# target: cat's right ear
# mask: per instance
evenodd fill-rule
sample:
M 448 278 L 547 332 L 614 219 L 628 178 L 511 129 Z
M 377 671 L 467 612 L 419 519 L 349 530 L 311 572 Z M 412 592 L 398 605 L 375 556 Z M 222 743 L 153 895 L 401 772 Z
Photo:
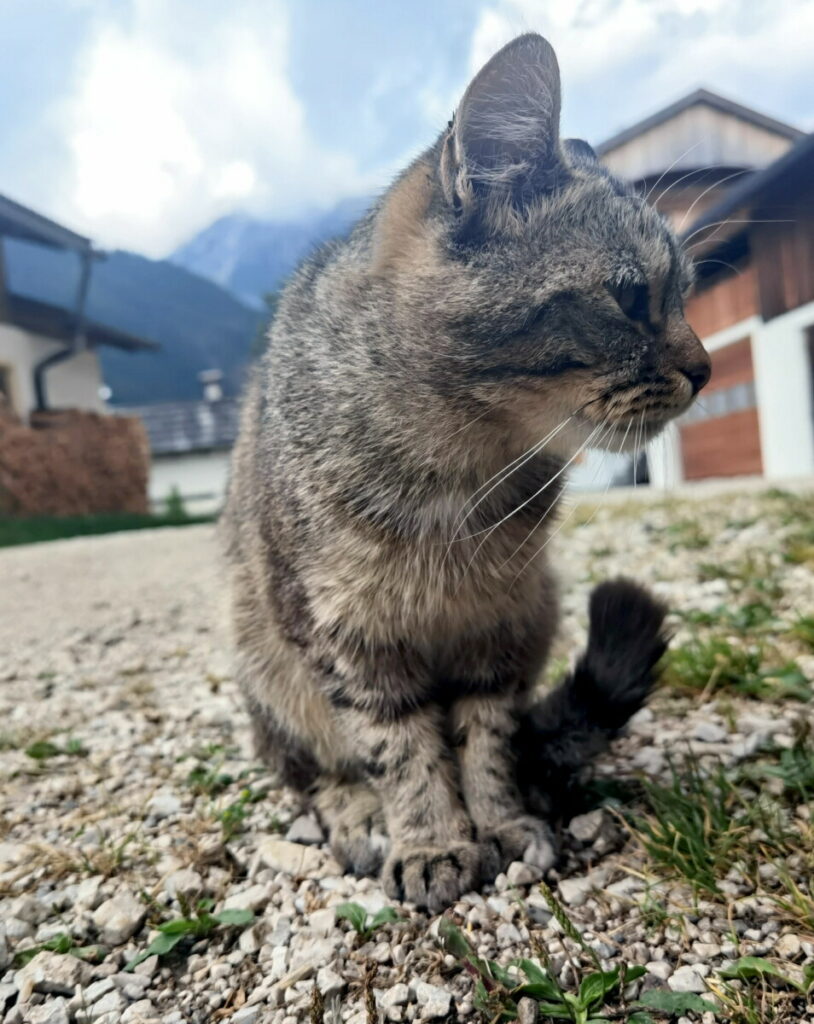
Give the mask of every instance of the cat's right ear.
M 566 173 L 559 149 L 560 81 L 557 59 L 551 45 L 541 35 L 530 33 L 518 37 L 498 52 L 473 79 L 466 91 L 443 144 L 440 165 L 441 181 L 448 203 L 460 213 L 473 213 L 479 205 L 510 202 L 519 207 L 533 196 L 553 189 Z

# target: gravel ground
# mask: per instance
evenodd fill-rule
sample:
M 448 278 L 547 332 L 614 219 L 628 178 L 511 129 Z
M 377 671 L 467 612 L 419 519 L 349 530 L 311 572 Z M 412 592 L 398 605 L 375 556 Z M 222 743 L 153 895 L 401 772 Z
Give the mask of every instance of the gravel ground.
M 10 1024 L 231 1021 L 241 1024 L 479 1019 L 473 978 L 438 939 L 439 922 L 406 906 L 369 936 L 359 934 L 335 910 L 349 899 L 373 914 L 390 904 L 375 881 L 344 876 L 323 844 L 319 825 L 251 759 L 247 722 L 230 671 L 223 593 L 213 528 L 189 527 L 57 542 L 0 551 L 0 1010 Z M 622 964 L 644 966 L 644 975 L 608 1001 L 607 1019 L 629 1020 L 636 1000 L 651 989 L 702 996 L 715 1010 L 685 1002 L 654 1020 L 814 1021 L 803 994 L 814 957 L 811 828 L 814 774 L 783 789 L 784 756 L 804 750 L 812 720 L 809 685 L 814 676 L 814 518 L 811 496 L 768 492 L 666 502 L 617 501 L 598 509 L 575 507 L 553 544 L 564 580 L 565 619 L 556 662 L 564 662 L 583 636 L 586 595 L 593 582 L 624 572 L 651 584 L 676 610 L 674 647 L 683 653 L 671 663 L 663 689 L 598 767 L 593 797 L 563 829 L 563 858 L 547 880 L 560 902 L 553 907 L 530 866 L 516 864 L 491 887 L 466 896 L 450 911 L 479 955 L 506 965 L 515 956 L 541 961 L 572 992 L 592 950 L 606 970 Z M 699 772 L 765 766 L 760 790 L 776 800 L 784 838 L 754 826 L 709 886 L 700 888 L 644 842 L 644 825 L 631 830 L 627 810 L 649 811 L 638 777 L 670 783 L 670 764 L 691 757 Z M 158 925 L 200 912 L 197 933 L 182 938 L 174 950 L 124 968 L 160 934 Z M 725 981 L 727 968 L 744 956 L 763 957 L 785 980 L 755 969 L 752 977 Z M 519 1019 L 534 1020 L 535 1003 L 523 1000 Z M 721 838 L 708 829 L 705 843 L 712 850 Z M 632 795 L 608 798 L 624 782 Z

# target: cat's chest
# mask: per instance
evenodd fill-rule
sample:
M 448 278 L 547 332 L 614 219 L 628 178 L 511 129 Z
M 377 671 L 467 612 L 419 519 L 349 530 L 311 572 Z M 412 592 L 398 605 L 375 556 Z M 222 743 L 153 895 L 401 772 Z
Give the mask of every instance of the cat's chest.
M 519 514 L 498 525 L 463 524 L 463 529 L 403 538 L 381 539 L 350 529 L 339 531 L 325 542 L 319 561 L 308 573 L 308 589 L 316 622 L 329 628 L 341 624 L 388 642 L 407 636 L 424 639 L 430 646 L 444 646 L 449 638 L 491 629 L 496 623 L 527 617 L 529 608 L 537 603 L 546 578 L 546 543 L 550 533 L 546 522 Z

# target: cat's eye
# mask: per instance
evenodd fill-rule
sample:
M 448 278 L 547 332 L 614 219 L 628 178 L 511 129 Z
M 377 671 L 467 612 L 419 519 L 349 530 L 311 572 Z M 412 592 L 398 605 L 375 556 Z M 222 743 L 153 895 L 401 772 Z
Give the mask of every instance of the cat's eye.
M 630 319 L 637 322 L 647 322 L 650 316 L 649 303 L 649 290 L 647 284 L 632 282 L 627 279 L 620 282 L 608 282 L 605 286 L 617 303 L 622 312 Z

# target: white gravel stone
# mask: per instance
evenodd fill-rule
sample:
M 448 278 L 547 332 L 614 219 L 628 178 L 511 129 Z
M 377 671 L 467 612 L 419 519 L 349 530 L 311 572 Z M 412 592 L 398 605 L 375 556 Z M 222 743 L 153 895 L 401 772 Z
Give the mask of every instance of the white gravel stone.
M 250 910 L 256 913 L 268 904 L 271 897 L 268 886 L 260 884 L 256 884 L 230 896 L 224 901 L 224 909 L 231 909 Z
M 263 1009 L 261 1006 L 247 1006 L 239 1009 L 229 1018 L 232 1024 L 257 1024 L 260 1020 Z
M 176 897 L 180 894 L 186 897 L 196 895 L 203 890 L 203 880 L 198 872 L 190 868 L 182 868 L 169 874 L 164 883 L 164 891 L 172 897 Z
M 450 1010 L 451 994 L 447 989 L 421 981 L 415 985 L 416 1000 L 420 1009 L 420 1019 L 429 1020 L 448 1017 Z
M 707 743 L 720 743 L 727 739 L 727 731 L 720 726 L 711 722 L 706 722 L 702 721 L 695 725 L 691 733 L 691 738 Z
M 29 1007 L 25 1014 L 25 1024 L 71 1024 L 67 1001 L 62 997 L 57 997 L 39 1005 Z
M 263 863 L 274 871 L 284 872 L 295 877 L 304 877 L 318 870 L 323 862 L 324 856 L 320 851 L 304 845 L 270 837 L 266 837 L 258 843 L 258 852 Z
M 543 876 L 544 871 L 535 865 L 520 861 L 510 864 L 506 872 L 507 882 L 513 886 L 522 886 L 531 885 L 540 880 Z
M 60 954 L 48 951 L 41 951 L 27 964 L 16 973 L 15 982 L 20 991 L 20 1002 L 27 1002 L 33 992 L 72 996 L 77 986 L 87 983 L 91 975 L 90 967 L 80 959 L 67 954 Z
M 346 986 L 345 980 L 335 971 L 329 966 L 321 967 L 317 972 L 316 981 L 319 991 L 327 998 L 338 995 L 343 992 Z
M 708 990 L 704 979 L 709 974 L 710 968 L 702 963 L 693 965 L 684 965 L 678 968 L 667 980 L 667 984 L 675 992 L 702 993 Z
M 607 870 L 601 868 L 593 871 L 587 875 L 563 879 L 558 884 L 559 894 L 564 903 L 573 907 L 579 907 L 583 905 L 593 891 L 600 890 L 605 885 L 608 875 Z
M 673 973 L 673 969 L 671 965 L 665 961 L 651 961 L 645 964 L 645 968 L 647 972 L 663 981 L 667 981 Z
M 572 818 L 568 826 L 568 830 L 579 842 L 591 843 L 598 837 L 603 828 L 605 816 L 602 808 Z
M 173 816 L 179 814 L 182 808 L 181 802 L 177 795 L 170 790 L 160 790 L 148 801 L 147 808 L 148 813 L 157 818 L 161 819 Z
M 382 993 L 379 1002 L 383 1008 L 406 1005 L 409 1000 L 409 989 L 407 985 L 403 983 L 398 983 Z
M 119 945 L 127 941 L 140 927 L 146 915 L 146 907 L 129 892 L 124 892 L 100 904 L 93 916 L 93 920 L 103 942 L 109 945 Z
M 775 944 L 775 951 L 777 955 L 786 958 L 793 958 L 797 956 L 801 949 L 801 941 L 795 934 L 786 934 L 778 938 Z
M 290 842 L 307 845 L 321 845 L 325 839 L 323 831 L 319 824 L 310 815 L 302 815 L 295 819 L 286 833 L 285 839 Z

